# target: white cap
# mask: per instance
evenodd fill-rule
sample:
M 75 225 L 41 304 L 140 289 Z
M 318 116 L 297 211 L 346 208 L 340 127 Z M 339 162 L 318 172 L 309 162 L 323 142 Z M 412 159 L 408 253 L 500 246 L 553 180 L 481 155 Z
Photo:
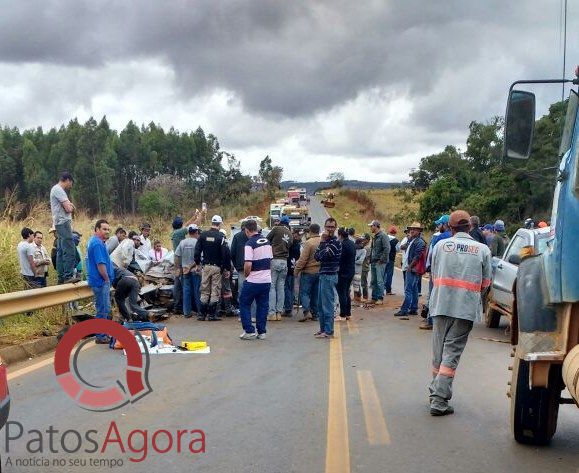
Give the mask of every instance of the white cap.
M 222 218 L 218 215 L 214 215 L 211 220 L 212 224 L 222 224 L 223 222 Z
M 199 228 L 196 224 L 192 224 L 188 226 L 188 230 L 190 231 L 194 231 L 199 229 Z

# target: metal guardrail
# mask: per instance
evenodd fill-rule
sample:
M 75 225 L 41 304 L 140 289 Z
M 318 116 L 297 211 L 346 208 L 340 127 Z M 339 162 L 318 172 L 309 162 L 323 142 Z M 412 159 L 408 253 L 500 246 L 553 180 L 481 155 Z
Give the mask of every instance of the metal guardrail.
M 86 280 L 75 284 L 65 284 L 35 289 L 0 294 L 0 317 L 23 313 L 66 303 L 94 296 L 93 293 Z

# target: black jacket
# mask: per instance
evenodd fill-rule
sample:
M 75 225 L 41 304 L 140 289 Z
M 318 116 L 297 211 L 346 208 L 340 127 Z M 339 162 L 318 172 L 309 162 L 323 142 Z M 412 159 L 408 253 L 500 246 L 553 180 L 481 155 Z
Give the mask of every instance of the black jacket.
M 223 269 L 229 269 L 232 261 L 225 261 L 226 257 L 223 242 L 224 236 L 219 230 L 212 228 L 209 230 L 202 232 L 195 247 L 194 257 L 196 264 L 211 265 L 218 266 Z
M 296 262 L 299 259 L 300 255 L 301 240 L 294 240 L 291 245 L 289 249 L 289 254 L 287 262 L 288 264 L 288 275 L 294 275 L 294 271 Z
M 478 227 L 476 227 L 470 231 L 469 234 L 475 241 L 477 241 L 486 245 L 487 244 L 486 240 L 484 236 Z
M 340 258 L 340 264 L 338 273 L 338 277 L 349 278 L 353 277 L 355 273 L 355 265 L 356 251 L 355 244 L 349 238 L 342 241 L 342 250 Z
M 231 245 L 231 258 L 234 266 L 238 272 L 243 271 L 245 260 L 245 244 L 247 243 L 248 239 L 244 231 L 240 231 L 234 235 Z
M 396 258 L 397 250 L 396 248 L 399 241 L 395 236 L 394 238 L 390 239 L 390 245 L 389 260 L 390 262 L 394 262 Z

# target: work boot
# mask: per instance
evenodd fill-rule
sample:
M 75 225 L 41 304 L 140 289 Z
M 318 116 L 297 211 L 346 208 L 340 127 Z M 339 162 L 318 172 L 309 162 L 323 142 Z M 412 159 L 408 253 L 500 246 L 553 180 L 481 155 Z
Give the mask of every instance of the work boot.
M 205 321 L 207 316 L 208 306 L 206 303 L 201 303 L 200 305 L 200 309 L 199 314 L 197 318 L 197 320 L 201 321 Z
M 433 407 L 430 408 L 430 414 L 433 416 L 443 416 L 451 414 L 455 413 L 454 412 L 454 410 L 452 406 L 448 405 L 445 409 L 441 409 Z
M 212 303 L 209 305 L 208 314 L 208 320 L 211 321 L 220 321 L 221 319 L 217 314 L 217 303 Z

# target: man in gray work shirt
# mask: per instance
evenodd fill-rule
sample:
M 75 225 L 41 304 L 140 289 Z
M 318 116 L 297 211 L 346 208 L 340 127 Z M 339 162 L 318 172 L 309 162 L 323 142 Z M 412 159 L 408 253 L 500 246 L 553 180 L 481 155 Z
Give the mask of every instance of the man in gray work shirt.
M 72 229 L 72 214 L 74 210 L 74 206 L 70 201 L 66 191 L 72 189 L 73 181 L 72 175 L 68 172 L 63 172 L 60 176 L 59 182 L 53 186 L 50 192 L 50 202 L 53 221 L 57 236 L 57 267 L 59 271 L 58 278 L 58 283 L 74 283 L 80 280 L 78 277 L 74 277 L 73 271 L 76 265 L 76 248 L 73 240 Z

